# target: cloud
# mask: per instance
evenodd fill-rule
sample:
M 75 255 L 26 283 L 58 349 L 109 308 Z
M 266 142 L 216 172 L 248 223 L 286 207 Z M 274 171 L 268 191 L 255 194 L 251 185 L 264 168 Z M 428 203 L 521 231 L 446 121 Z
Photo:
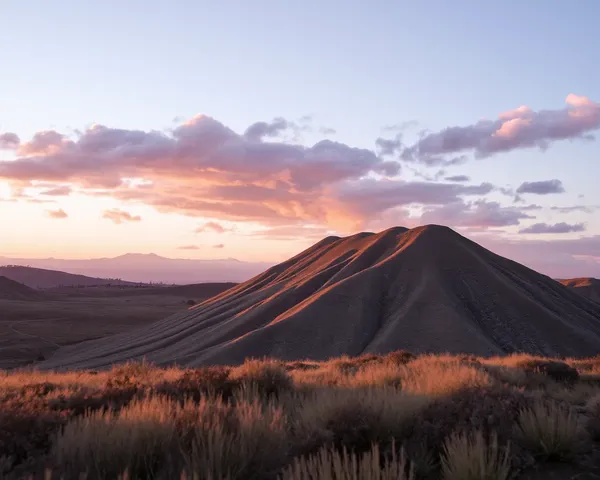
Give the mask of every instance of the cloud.
M 466 175 L 453 175 L 455 176 L 451 176 L 445 177 L 445 180 L 452 182 L 466 182 L 470 181 L 470 177 Z
M 496 207 L 475 204 L 475 200 L 499 190 L 489 182 L 470 186 L 466 175 L 450 176 L 440 168 L 435 175 L 424 175 L 425 182 L 400 178 L 401 163 L 392 159 L 399 153 L 406 154 L 399 135 L 391 139 L 377 139 L 372 149 L 357 147 L 326 139 L 311 145 L 280 139 L 283 135 L 303 128 L 300 123 L 277 117 L 269 122 L 256 122 L 237 133 L 212 117 L 199 115 L 167 132 L 112 128 L 96 124 L 72 137 L 53 130 L 38 132 L 28 142 L 20 142 L 15 160 L 0 161 L 0 178 L 23 188 L 44 186 L 45 194 L 67 193 L 66 184 L 77 193 L 97 197 L 109 197 L 123 204 L 143 204 L 154 207 L 159 213 L 175 213 L 198 218 L 211 218 L 234 222 L 245 222 L 265 228 L 311 225 L 343 231 L 359 228 L 378 219 L 394 218 L 394 213 L 423 207 L 430 212 L 444 206 L 458 208 L 465 203 L 464 211 L 472 223 L 474 211 L 483 216 L 483 209 Z M 420 159 L 428 165 L 448 165 L 465 162 L 468 156 L 461 151 L 445 153 L 425 150 Z M 140 220 L 110 211 L 103 216 L 118 223 Z M 512 218 L 524 209 L 501 210 L 493 211 Z M 198 227 L 198 231 L 221 231 L 217 229 L 205 225 Z M 503 116 L 526 115 L 528 111 L 520 110 Z M 575 107 L 571 114 L 587 109 L 586 105 Z M 424 131 L 421 141 L 434 134 Z M 536 189 L 534 181 L 528 188 Z
M 593 206 L 579 205 L 572 206 L 552 206 L 550 210 L 556 211 L 560 213 L 570 213 L 578 211 L 586 213 L 592 213 L 597 207 Z
M 319 129 L 319 133 L 323 135 L 334 135 L 337 133 L 336 129 L 328 127 L 320 127 Z
M 62 209 L 59 209 L 55 210 L 48 210 L 47 213 L 50 218 L 55 219 L 63 219 L 68 218 L 68 216 L 66 212 Z
M 199 250 L 200 248 L 199 246 L 195 245 L 183 245 L 185 246 L 181 246 L 177 247 L 177 249 L 182 250 Z
M 401 135 L 399 134 L 393 139 L 377 138 L 375 143 L 380 155 L 385 156 L 391 156 L 399 152 L 402 146 Z
M 293 127 L 293 123 L 288 121 L 281 117 L 277 117 L 271 123 L 263 122 L 257 122 L 248 127 L 243 135 L 250 140 L 259 141 L 266 137 L 275 137 L 286 130 Z
M 175 212 L 193 216 L 212 216 L 230 220 L 257 222 L 267 225 L 326 221 L 330 214 L 323 205 L 348 182 L 373 174 L 383 177 L 393 177 L 399 173 L 400 163 L 382 158 L 373 151 L 323 139 L 312 146 L 264 140 L 280 132 L 293 123 L 280 118 L 267 122 L 255 122 L 241 136 L 211 117 L 199 115 L 173 129 L 171 133 L 118 129 L 95 124 L 72 139 L 54 131 L 39 132 L 28 142 L 21 144 L 18 158 L 13 161 L 0 161 L 0 177 L 14 183 L 43 182 L 58 185 L 68 183 L 80 193 L 96 196 L 109 196 L 124 202 L 146 203 L 163 212 Z M 145 182 L 144 189 L 132 184 L 126 179 L 138 179 Z
M 283 225 L 285 226 L 281 226 L 273 227 L 253 232 L 249 235 L 256 237 L 283 240 L 295 240 L 320 239 L 330 235 L 334 235 L 336 232 L 324 227 L 316 226 Z
M 226 228 L 217 222 L 211 221 L 200 226 L 195 229 L 195 233 L 199 233 L 212 232 L 220 234 L 230 230 L 232 229 Z
M 0 133 L 0 149 L 10 150 L 14 150 L 18 148 L 20 144 L 20 140 L 19 136 L 14 133 L 8 132 Z
M 564 193 L 565 191 L 561 181 L 557 179 L 550 180 L 542 181 L 526 182 L 522 183 L 516 190 L 517 194 L 522 194 L 527 193 L 541 195 L 560 193 Z
M 497 202 L 491 202 L 483 200 L 478 200 L 471 202 L 458 201 L 437 207 L 426 209 L 420 219 L 420 223 L 424 224 L 435 223 L 439 223 L 454 227 L 480 228 L 484 229 L 492 227 L 502 227 L 519 225 L 521 219 L 529 219 L 536 218 L 515 207 L 506 207 Z
M 485 195 L 493 191 L 494 187 L 491 183 L 482 183 L 478 185 L 462 185 L 454 183 L 415 182 L 408 182 L 400 180 L 391 180 L 379 181 L 372 179 L 365 179 L 346 184 L 339 193 L 337 199 L 338 204 L 347 208 L 349 212 L 360 212 L 361 217 L 367 218 L 377 213 L 382 212 L 394 207 L 416 204 L 429 205 L 445 205 L 460 202 L 462 196 L 478 196 Z
M 224 248 L 225 245 L 223 244 L 217 244 L 212 246 L 214 247 L 212 248 L 218 249 L 220 249 Z
M 592 101 L 585 97 L 569 94 L 566 98 L 566 107 L 561 109 L 533 111 L 527 107 L 523 106 L 513 110 L 501 113 L 496 120 L 483 120 L 467 126 L 452 126 L 436 132 L 426 134 L 411 146 L 405 148 L 402 154 L 404 160 L 424 163 L 445 161 L 447 155 L 472 152 L 476 158 L 484 158 L 502 152 L 534 147 L 546 150 L 553 142 L 566 139 L 589 138 L 589 133 L 600 128 L 600 104 Z
M 104 211 L 102 218 L 107 219 L 112 221 L 116 224 L 121 224 L 125 222 L 137 222 L 141 221 L 141 216 L 134 216 L 128 212 L 118 209 L 111 209 Z
M 540 223 L 536 223 L 528 227 L 519 230 L 519 233 L 536 234 L 551 234 L 577 232 L 581 232 L 585 231 L 585 225 L 582 223 L 572 224 L 568 224 L 564 222 L 554 224 Z
M 520 210 L 523 211 L 541 210 L 543 207 L 539 205 L 535 204 L 530 204 L 528 205 L 519 207 Z
M 70 186 L 56 186 L 58 187 L 51 188 L 40 192 L 41 195 L 52 196 L 69 196 L 72 191 L 72 190 Z
M 473 238 L 477 242 L 496 253 L 524 264 L 538 271 L 557 278 L 564 278 L 586 276 L 600 277 L 600 265 L 592 259 L 600 258 L 600 235 L 593 235 L 570 239 L 553 240 L 536 238 L 532 239 L 517 238 L 511 239 L 498 235 L 488 235 L 484 234 Z

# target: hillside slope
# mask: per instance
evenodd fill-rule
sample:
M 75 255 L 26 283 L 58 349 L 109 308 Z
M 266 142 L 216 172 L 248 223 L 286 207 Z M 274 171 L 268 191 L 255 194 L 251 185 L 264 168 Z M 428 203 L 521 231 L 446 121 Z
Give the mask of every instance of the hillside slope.
M 346 238 L 328 237 L 296 256 L 233 288 L 186 311 L 141 329 L 129 333 L 59 349 L 55 356 L 39 366 L 46 368 L 97 368 L 128 360 L 145 358 L 159 364 L 199 365 L 213 363 L 240 363 L 247 357 L 272 356 L 288 360 L 305 358 L 320 359 L 336 356 L 405 349 L 415 352 L 460 352 L 489 355 L 521 351 L 544 355 L 592 356 L 600 353 L 600 307 L 552 279 L 514 262 L 496 255 L 446 227 L 431 225 L 410 230 L 398 227 L 378 233 L 360 233 Z
M 559 280 L 562 284 L 568 287 L 573 288 L 579 293 L 596 302 L 600 304 L 600 280 L 593 278 L 575 278 L 573 279 L 563 279 Z
M 3 276 L 0 276 L 0 299 L 13 300 L 38 300 L 44 298 L 43 294 L 27 286 Z
M 114 285 L 133 285 L 133 283 L 119 280 L 96 278 L 76 274 L 72 274 L 64 272 L 24 266 L 0 266 L 0 276 L 4 276 L 10 279 L 32 288 L 51 288 L 61 286 L 69 286 L 80 285 L 85 286 L 113 284 Z

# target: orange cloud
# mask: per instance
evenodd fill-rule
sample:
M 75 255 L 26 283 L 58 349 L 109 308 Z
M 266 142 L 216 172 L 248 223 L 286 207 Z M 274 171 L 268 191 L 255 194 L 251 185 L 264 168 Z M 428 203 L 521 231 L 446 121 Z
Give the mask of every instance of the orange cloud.
M 141 216 L 134 216 L 127 212 L 119 209 L 112 209 L 104 212 L 102 218 L 111 220 L 116 224 L 120 224 L 126 222 L 137 222 L 141 221 Z
M 62 209 L 57 209 L 59 210 L 48 210 L 47 213 L 50 218 L 57 219 L 64 219 L 68 217 L 67 213 Z

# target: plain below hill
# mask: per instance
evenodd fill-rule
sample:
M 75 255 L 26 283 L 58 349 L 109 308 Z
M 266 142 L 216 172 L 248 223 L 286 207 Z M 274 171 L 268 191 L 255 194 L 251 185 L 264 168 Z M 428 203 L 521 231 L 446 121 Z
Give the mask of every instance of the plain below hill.
M 40 300 L 45 298 L 44 294 L 29 287 L 21 283 L 15 281 L 4 276 L 0 276 L 0 299 L 5 300 Z
M 485 356 L 522 352 L 547 356 L 593 356 L 600 353 L 600 306 L 550 278 L 515 262 L 497 255 L 446 227 L 430 225 L 411 229 L 397 227 L 378 233 L 361 233 L 344 238 L 328 237 L 294 257 L 235 287 L 192 308 L 145 327 L 122 334 L 59 349 L 52 358 L 39 364 L 40 368 L 64 369 L 79 368 L 104 368 L 116 363 L 143 358 L 161 365 L 176 364 L 191 366 L 241 363 L 248 357 L 273 357 L 285 360 L 306 359 L 321 360 L 346 354 L 381 353 L 402 349 L 417 353 L 428 352 L 468 353 Z
M 135 285 L 135 283 L 125 281 L 118 279 L 107 279 L 90 277 L 83 275 L 67 273 L 60 271 L 43 269 L 17 265 L 8 265 L 4 266 L 0 266 L 0 275 L 12 280 L 18 282 L 31 288 L 42 289 L 53 288 L 63 286 L 83 286 L 114 285 Z
M 575 289 L 579 293 L 596 302 L 600 303 L 600 279 L 588 278 L 560 279 L 559 282 L 568 287 Z

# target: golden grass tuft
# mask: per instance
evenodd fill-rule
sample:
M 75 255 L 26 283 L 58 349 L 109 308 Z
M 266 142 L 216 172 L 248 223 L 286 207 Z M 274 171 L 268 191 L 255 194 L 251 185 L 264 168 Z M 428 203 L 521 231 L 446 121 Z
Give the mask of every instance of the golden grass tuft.
M 572 458 L 577 449 L 579 441 L 578 423 L 576 415 L 572 409 L 551 401 L 538 400 L 532 407 L 524 409 L 520 412 L 516 429 L 517 436 L 524 446 L 537 456 L 547 460 L 568 460 Z
M 442 474 L 444 480 L 506 480 L 510 478 L 511 468 L 509 454 L 510 450 L 509 446 L 499 447 L 497 436 L 493 434 L 488 444 L 481 430 L 469 433 L 454 433 L 445 441 L 442 458 Z
M 378 445 L 374 444 L 370 450 L 361 454 L 350 453 L 345 446 L 341 452 L 331 448 L 323 447 L 316 454 L 306 457 L 295 459 L 292 465 L 286 469 L 279 480 L 413 480 L 415 477 L 402 451 L 398 457 L 393 449 L 390 457 L 381 462 L 380 459 L 381 455 Z

